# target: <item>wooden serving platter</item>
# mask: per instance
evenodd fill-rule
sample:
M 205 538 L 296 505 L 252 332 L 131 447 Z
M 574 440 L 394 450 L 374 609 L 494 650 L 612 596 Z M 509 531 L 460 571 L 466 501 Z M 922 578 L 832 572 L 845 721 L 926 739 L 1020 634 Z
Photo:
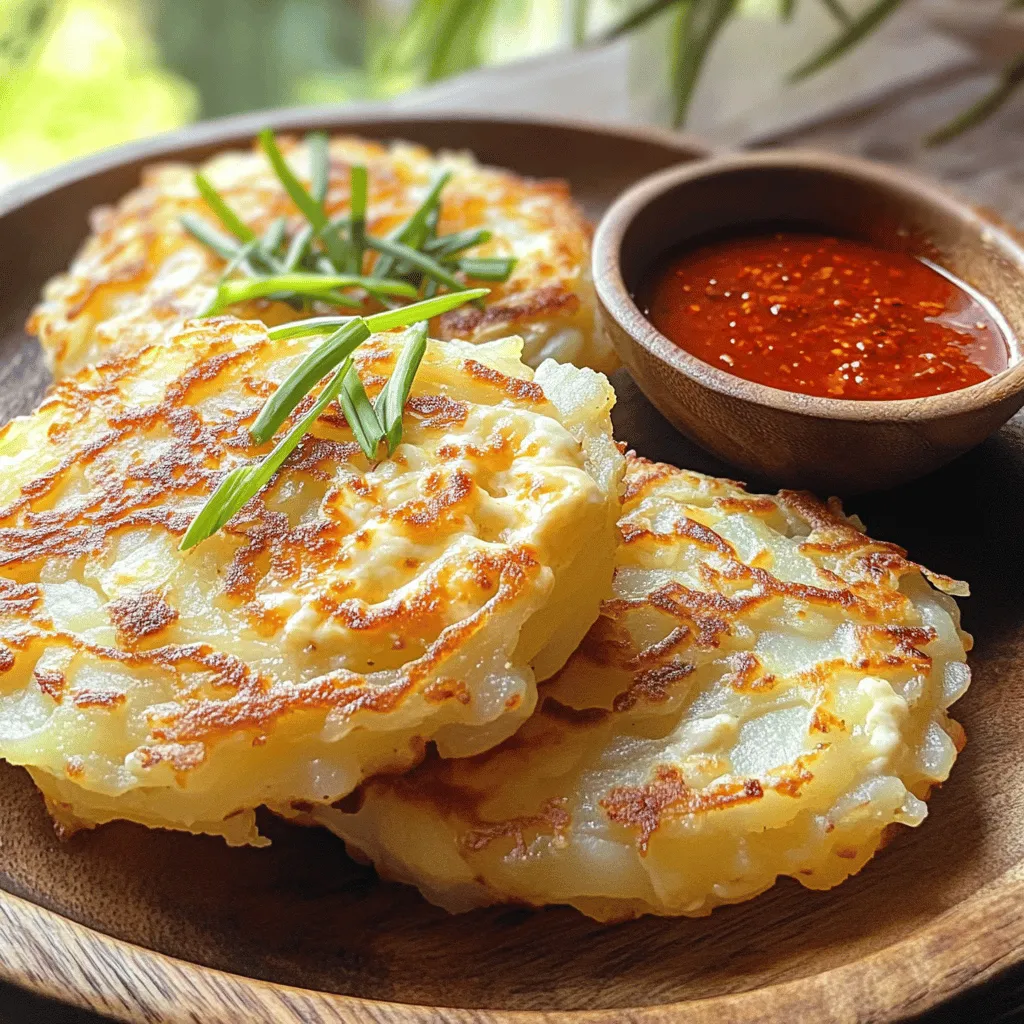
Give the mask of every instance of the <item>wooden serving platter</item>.
M 405 887 L 381 884 L 326 832 L 293 827 L 268 817 L 269 849 L 230 849 L 217 839 L 151 831 L 121 822 L 59 843 L 27 774 L 0 763 L 0 977 L 124 1020 L 230 1022 L 242 1020 L 418 1022 L 588 1024 L 611 1022 L 897 1021 L 922 1011 L 1024 959 L 1024 675 L 1018 665 L 1024 654 L 1024 422 L 1019 418 L 978 449 L 924 481 L 850 503 L 875 536 L 900 542 L 929 568 L 970 580 L 975 595 L 964 604 L 965 625 L 976 635 L 973 687 L 954 710 L 970 738 L 950 781 L 931 800 L 929 818 L 919 830 L 903 830 L 860 875 L 829 893 L 812 893 L 787 880 L 753 902 L 720 909 L 704 920 L 645 919 L 601 927 L 570 909 L 494 908 L 452 918 Z M 702 146 L 684 137 L 573 124 L 367 114 L 355 117 L 309 110 L 233 119 L 117 150 L 35 179 L 0 198 L 0 417 L 28 412 L 48 383 L 42 359 L 20 327 L 44 280 L 67 263 L 86 232 L 86 212 L 132 188 L 143 163 L 170 156 L 195 159 L 248 138 L 262 125 L 301 130 L 314 126 L 472 150 L 483 160 L 534 175 L 564 177 L 593 218 L 617 192 L 641 175 L 703 154 Z M 617 433 L 644 455 L 711 472 L 729 472 L 674 433 L 620 372 Z

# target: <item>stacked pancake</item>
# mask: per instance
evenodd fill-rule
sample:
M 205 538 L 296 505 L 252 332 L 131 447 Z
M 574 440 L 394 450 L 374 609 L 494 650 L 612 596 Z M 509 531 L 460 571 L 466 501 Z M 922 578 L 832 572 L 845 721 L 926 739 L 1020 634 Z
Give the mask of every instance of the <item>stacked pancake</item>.
M 324 334 L 267 330 L 309 312 L 271 295 L 201 320 L 221 273 L 214 256 L 179 227 L 181 211 L 203 209 L 187 167 L 156 167 L 116 211 L 105 211 L 69 274 L 51 283 L 32 321 L 59 381 L 38 410 L 3 429 L 0 450 L 0 757 L 27 767 L 65 834 L 120 818 L 260 845 L 258 807 L 335 831 L 357 855 L 454 912 L 494 902 L 567 903 L 602 921 L 649 913 L 694 915 L 756 895 L 783 874 L 825 889 L 861 868 L 897 824 L 919 825 L 931 786 L 946 779 L 964 737 L 946 711 L 970 683 L 953 581 L 927 572 L 893 545 L 867 539 L 859 522 L 805 494 L 750 495 L 739 485 L 625 455 L 611 435 L 610 349 L 594 321 L 585 224 L 562 187 L 479 167 L 469 158 L 340 138 L 330 141 L 332 215 L 345 204 L 339 181 L 356 158 L 368 166 L 373 230 L 388 231 L 418 205 L 438 166 L 454 171 L 438 216 L 444 231 L 487 229 L 486 253 L 517 256 L 514 272 L 478 307 L 465 306 L 436 319 L 405 405 L 403 437 L 386 458 L 369 458 L 338 403 L 330 402 L 267 484 L 212 536 L 182 551 L 180 540 L 217 485 L 267 452 L 250 431 L 267 399 L 324 343 Z M 205 169 L 254 232 L 295 213 L 260 154 L 222 154 Z M 355 371 L 370 401 L 377 400 L 416 334 L 403 328 L 375 333 L 353 352 Z M 284 148 L 299 179 L 312 177 L 306 143 Z

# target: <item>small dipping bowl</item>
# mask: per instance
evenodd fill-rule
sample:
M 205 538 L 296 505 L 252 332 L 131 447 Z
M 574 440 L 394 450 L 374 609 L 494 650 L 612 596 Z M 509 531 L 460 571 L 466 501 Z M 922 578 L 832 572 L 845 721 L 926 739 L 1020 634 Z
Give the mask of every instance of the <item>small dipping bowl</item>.
M 980 443 L 1024 406 L 1024 361 L 1018 339 L 1024 339 L 1024 248 L 1007 232 L 950 194 L 916 177 L 867 161 L 808 151 L 775 151 L 718 158 L 661 172 L 643 180 L 619 197 L 602 219 L 594 239 L 594 277 L 604 323 L 623 362 L 649 400 L 684 435 L 741 470 L 783 485 L 847 494 L 886 488 L 925 474 Z M 749 381 L 700 360 L 660 333 L 645 316 L 634 298 L 667 255 L 722 233 L 736 234 L 748 227 L 752 236 L 792 226 L 930 259 L 982 295 L 997 308 L 1008 327 L 1009 364 L 1002 372 L 969 387 L 933 396 L 892 400 L 856 400 L 809 396 Z

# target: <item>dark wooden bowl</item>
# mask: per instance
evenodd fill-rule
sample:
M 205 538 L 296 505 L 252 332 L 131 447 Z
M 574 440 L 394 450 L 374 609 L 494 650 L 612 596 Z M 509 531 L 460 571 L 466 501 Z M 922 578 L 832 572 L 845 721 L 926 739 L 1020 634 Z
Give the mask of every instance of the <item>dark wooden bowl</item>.
M 950 781 L 930 800 L 930 817 L 919 830 L 905 830 L 857 876 L 829 893 L 811 892 L 788 880 L 757 899 L 698 920 L 649 918 L 603 927 L 566 908 L 495 907 L 454 918 L 427 904 L 410 888 L 378 883 L 373 872 L 350 861 L 332 835 L 267 819 L 268 849 L 231 849 L 216 839 L 114 824 L 60 843 L 24 770 L 0 764 L 0 977 L 127 1021 L 229 1024 L 252 1021 L 312 1024 L 750 1024 L 833 1021 L 878 1024 L 906 1019 L 1024 960 L 1024 718 L 1020 665 L 1024 655 L 1024 542 L 1019 510 L 1024 504 L 1024 430 L 1014 424 L 954 465 L 913 486 L 855 504 L 875 535 L 901 543 L 929 567 L 971 580 L 976 596 L 966 603 L 965 626 L 977 635 L 973 687 L 955 708 L 970 738 Z M 702 153 L 694 142 L 658 133 L 463 118 L 352 116 L 324 110 L 235 120 L 106 154 L 26 184 L 0 208 L 0 265 L 5 286 L 0 302 L 0 408 L 4 417 L 29 409 L 46 380 L 37 346 L 20 332 L 22 320 L 44 279 L 64 265 L 86 231 L 86 211 L 132 187 L 143 162 L 169 156 L 196 157 L 248 139 L 263 122 L 300 129 L 312 125 L 473 149 L 481 158 L 531 174 L 562 174 L 594 217 L 632 180 Z M 717 474 L 725 468 L 676 433 L 623 373 L 616 376 L 616 431 L 645 455 Z
M 709 232 L 769 222 L 801 222 L 821 230 L 932 258 L 996 303 L 1017 338 L 1024 338 L 1024 250 L 1013 237 L 962 201 L 920 179 L 879 164 L 821 153 L 779 151 L 721 158 L 662 172 L 636 185 L 616 201 L 600 224 L 594 247 L 594 273 L 606 324 L 622 359 L 645 394 L 667 419 L 698 444 L 745 472 L 782 484 L 845 494 L 881 489 L 921 476 L 979 444 L 1024 405 L 1024 362 L 1014 340 L 1010 367 L 985 382 L 946 395 L 898 401 L 851 401 L 795 394 L 741 379 L 684 351 L 661 334 L 643 315 L 632 297 L 656 260 L 672 247 Z

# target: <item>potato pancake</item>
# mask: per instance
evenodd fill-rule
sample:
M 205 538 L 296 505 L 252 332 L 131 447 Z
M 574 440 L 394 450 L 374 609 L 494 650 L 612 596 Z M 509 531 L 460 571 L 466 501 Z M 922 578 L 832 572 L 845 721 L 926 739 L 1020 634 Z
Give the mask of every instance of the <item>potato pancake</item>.
M 268 486 L 216 535 L 183 553 L 179 539 L 220 478 L 271 447 L 254 448 L 247 428 L 273 389 L 321 339 L 270 340 L 262 324 L 225 317 L 193 322 L 173 337 L 63 379 L 35 413 L 5 426 L 0 442 L 0 757 L 29 769 L 57 822 L 68 831 L 117 818 L 223 836 L 231 843 L 260 843 L 252 809 L 264 803 L 335 801 L 374 772 L 403 770 L 419 761 L 429 740 L 446 756 L 469 756 L 505 739 L 535 707 L 536 681 L 557 672 L 585 634 L 610 590 L 624 460 L 611 436 L 612 390 L 602 374 L 548 361 L 534 373 L 521 363 L 518 338 L 480 344 L 430 342 L 406 406 L 404 439 L 389 459 L 369 465 L 336 405 L 330 405 Z M 379 393 L 407 334 L 373 335 L 355 354 L 369 396 Z
M 749 899 L 786 874 L 813 889 L 827 889 L 862 868 L 894 824 L 917 825 L 924 819 L 929 788 L 947 777 L 964 737 L 945 712 L 970 681 L 957 606 L 943 591 L 966 593 L 962 584 L 923 571 L 893 545 L 869 540 L 857 521 L 805 494 L 749 495 L 739 485 L 635 459 L 629 464 L 613 597 L 566 668 L 541 690 L 542 706 L 514 737 L 495 750 L 461 761 L 428 760 L 406 777 L 374 780 L 338 806 L 316 808 L 301 819 L 325 825 L 374 862 L 382 876 L 416 884 L 428 899 L 454 912 L 500 901 L 570 905 L 601 921 L 645 914 L 702 916 L 718 905 Z
M 330 140 L 330 185 L 325 203 L 331 218 L 348 212 L 350 166 L 363 163 L 369 174 L 368 231 L 379 236 L 405 221 L 425 196 L 439 171 L 454 172 L 441 194 L 440 234 L 480 228 L 491 230 L 491 240 L 466 252 L 473 257 L 515 257 L 518 262 L 506 283 L 495 283 L 485 308 L 469 307 L 444 315 L 432 324 L 432 336 L 480 342 L 518 333 L 525 341 L 525 361 L 536 368 L 546 357 L 609 372 L 618 364 L 610 343 L 595 315 L 595 298 L 590 276 L 590 229 L 562 182 L 528 180 L 503 170 L 482 167 L 468 154 L 438 153 L 407 143 L 384 145 L 351 137 Z M 67 272 L 50 281 L 27 327 L 38 338 L 57 378 L 106 357 L 134 350 L 176 330 L 208 305 L 225 263 L 185 231 L 178 221 L 183 213 L 193 213 L 218 228 L 217 220 L 196 189 L 193 166 L 170 162 L 145 169 L 141 186 L 115 206 L 94 211 L 91 235 Z M 305 222 L 261 151 L 224 151 L 202 166 L 204 173 L 248 226 L 261 234 L 278 216 L 286 216 L 291 237 Z M 302 315 L 285 302 L 260 299 L 231 307 L 238 315 L 276 324 Z M 309 147 L 303 142 L 280 140 L 290 166 L 308 187 L 310 179 Z

